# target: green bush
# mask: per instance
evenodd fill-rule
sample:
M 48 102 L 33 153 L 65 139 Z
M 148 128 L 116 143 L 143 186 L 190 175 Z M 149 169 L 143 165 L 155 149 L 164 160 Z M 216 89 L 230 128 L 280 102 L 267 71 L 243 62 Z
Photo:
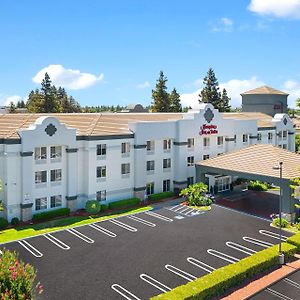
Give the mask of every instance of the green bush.
M 14 226 L 19 224 L 20 222 L 19 218 L 15 217 L 13 219 L 12 217 L 11 224 L 12 225 Z
M 258 181 L 251 181 L 248 186 L 248 190 L 264 191 L 267 191 L 268 189 L 267 183 L 266 185 L 265 183 Z
M 4 218 L 1 217 L 0 220 L 0 230 L 1 230 L 5 229 L 8 225 L 8 221 Z
M 198 182 L 200 183 L 193 184 L 182 190 L 181 189 L 180 196 L 185 196 L 187 200 L 189 204 L 189 205 L 196 206 L 206 206 L 211 205 L 212 201 L 208 196 L 207 198 L 206 194 L 208 190 L 208 186 L 202 182 Z
M 45 212 L 34 214 L 32 219 L 35 221 L 48 220 L 57 217 L 62 216 L 66 216 L 70 214 L 70 209 L 68 208 L 59 208 L 61 209 L 57 209 Z
M 163 199 L 168 198 L 175 196 L 175 193 L 170 191 L 169 192 L 165 192 L 154 194 L 148 196 L 148 200 L 155 201 Z
M 288 238 L 286 242 L 293 245 L 297 247 L 297 252 L 300 253 L 300 233 L 298 233 Z M 299 224 L 298 222 L 297 226 Z
M 19 300 L 24 299 L 33 299 L 36 293 L 40 294 L 43 290 L 42 286 L 39 282 L 36 286 L 34 283 L 36 278 L 36 271 L 33 266 L 27 264 L 25 265 L 23 261 L 19 261 L 16 252 L 11 252 L 5 249 L 4 248 L 3 254 L 0 260 L 0 299 L 6 299 L 4 300 L 15 299 Z
M 101 207 L 100 211 L 105 211 L 109 209 L 109 208 L 108 204 L 101 204 L 100 207 Z
M 86 211 L 90 214 L 96 214 L 100 212 L 101 206 L 99 202 L 100 201 L 94 200 L 89 200 L 87 201 L 86 202 L 85 207 Z
M 117 201 L 112 202 L 108 205 L 110 209 L 119 208 L 123 208 L 131 206 L 134 206 L 140 204 L 141 200 L 138 198 L 131 198 L 129 199 L 128 199 Z
M 151 298 L 151 300 L 170 300 L 168 299 L 176 300 L 193 299 L 197 300 L 210 299 L 223 294 L 227 290 L 242 283 L 246 279 L 250 278 L 274 266 L 278 265 L 279 261 L 278 256 L 278 245 L 274 246 L 256 253 L 239 261 L 216 270 L 211 273 L 199 278 L 194 281 L 176 288 L 169 292 Z M 282 243 L 282 248 L 286 258 L 289 258 L 295 254 L 296 247 L 286 243 Z
M 286 228 L 289 224 L 289 223 L 286 219 L 282 218 L 281 221 L 281 225 L 282 228 Z M 279 227 L 280 225 L 280 220 L 278 216 L 277 218 L 273 219 L 272 224 L 277 227 Z

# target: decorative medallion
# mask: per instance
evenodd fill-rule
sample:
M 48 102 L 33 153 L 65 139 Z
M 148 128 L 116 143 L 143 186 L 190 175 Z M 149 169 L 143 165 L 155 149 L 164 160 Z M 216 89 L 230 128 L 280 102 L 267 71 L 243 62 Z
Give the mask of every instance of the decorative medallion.
M 287 125 L 287 119 L 285 117 L 283 121 L 284 125 Z
M 214 117 L 213 111 L 209 108 L 208 107 L 204 114 L 204 116 L 207 122 L 210 123 Z
M 53 136 L 56 132 L 57 130 L 55 126 L 51 123 L 45 128 L 45 132 L 50 136 Z

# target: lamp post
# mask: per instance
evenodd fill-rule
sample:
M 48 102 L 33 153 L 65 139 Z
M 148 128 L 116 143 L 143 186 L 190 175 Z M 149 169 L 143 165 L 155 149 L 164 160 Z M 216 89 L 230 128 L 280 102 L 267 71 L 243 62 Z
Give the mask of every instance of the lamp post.
M 284 253 L 282 253 L 282 169 L 283 161 L 279 162 L 279 166 L 274 166 L 273 169 L 281 171 L 280 172 L 280 186 L 279 203 L 279 262 L 280 264 L 284 264 Z

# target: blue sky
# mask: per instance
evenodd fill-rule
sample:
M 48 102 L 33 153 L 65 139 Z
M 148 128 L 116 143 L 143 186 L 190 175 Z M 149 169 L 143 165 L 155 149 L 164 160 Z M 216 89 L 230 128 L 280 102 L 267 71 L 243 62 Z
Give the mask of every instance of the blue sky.
M 16 0 L 0 2 L 0 104 L 26 97 L 31 90 L 38 87 L 44 72 L 48 71 L 55 84 L 61 85 L 83 105 L 119 104 L 124 105 L 137 102 L 147 105 L 151 103 L 151 92 L 161 69 L 167 75 L 169 91 L 175 86 L 182 96 L 183 105 L 195 105 L 202 80 L 209 67 L 213 67 L 222 87 L 226 87 L 232 99 L 232 106 L 240 105 L 240 92 L 265 84 L 290 92 L 290 106 L 294 106 L 294 101 L 300 94 L 300 0 L 255 0 L 199 1 L 193 0 L 177 1 L 145 0 L 75 1 L 55 1 Z

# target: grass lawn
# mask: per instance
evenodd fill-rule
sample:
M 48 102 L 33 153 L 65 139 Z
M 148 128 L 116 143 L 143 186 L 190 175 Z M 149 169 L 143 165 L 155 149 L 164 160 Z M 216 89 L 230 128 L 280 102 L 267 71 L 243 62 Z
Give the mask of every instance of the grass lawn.
M 79 216 L 67 217 L 59 219 L 36 224 L 19 227 L 4 230 L 0 232 L 0 244 L 9 242 L 29 237 L 52 232 L 66 229 L 82 225 L 84 225 L 104 220 L 135 213 L 146 211 L 151 209 L 151 206 L 148 206 L 140 208 L 115 211 L 108 215 L 99 217 L 87 216 Z

